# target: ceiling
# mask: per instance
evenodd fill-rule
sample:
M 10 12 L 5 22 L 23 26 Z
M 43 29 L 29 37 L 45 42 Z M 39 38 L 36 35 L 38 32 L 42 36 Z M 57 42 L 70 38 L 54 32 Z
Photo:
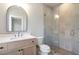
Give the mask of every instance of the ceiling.
M 46 5 L 52 8 L 56 7 L 62 4 L 60 3 L 43 3 Z

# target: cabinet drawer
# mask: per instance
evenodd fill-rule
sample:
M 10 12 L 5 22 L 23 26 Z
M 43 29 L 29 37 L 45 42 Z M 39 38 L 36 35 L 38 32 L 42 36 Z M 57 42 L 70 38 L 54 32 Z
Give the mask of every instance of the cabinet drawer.
M 5 44 L 0 44 L 0 54 L 4 54 L 7 53 L 7 44 L 3 43 Z
M 28 45 L 26 46 L 35 45 L 37 44 L 37 40 L 35 39 L 29 39 L 27 40 L 23 40 L 21 44 L 23 45 L 21 46 L 25 46 Z

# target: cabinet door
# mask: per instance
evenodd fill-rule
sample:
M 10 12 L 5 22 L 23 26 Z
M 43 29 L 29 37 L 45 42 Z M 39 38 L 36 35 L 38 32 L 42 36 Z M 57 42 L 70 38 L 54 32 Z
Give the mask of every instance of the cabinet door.
M 7 53 L 7 44 L 0 44 L 0 55 L 5 55 L 3 54 Z
M 36 55 L 36 46 L 30 46 L 32 47 L 23 48 L 23 55 Z

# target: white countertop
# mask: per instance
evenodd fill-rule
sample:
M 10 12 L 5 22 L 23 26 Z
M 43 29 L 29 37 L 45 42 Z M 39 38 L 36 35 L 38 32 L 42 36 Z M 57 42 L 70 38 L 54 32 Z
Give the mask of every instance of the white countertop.
M 25 40 L 29 39 L 36 38 L 36 37 L 29 34 L 25 35 L 24 36 L 15 38 L 16 37 L 7 37 L 3 36 L 5 37 L 0 37 L 0 43 L 6 43 L 14 41 Z

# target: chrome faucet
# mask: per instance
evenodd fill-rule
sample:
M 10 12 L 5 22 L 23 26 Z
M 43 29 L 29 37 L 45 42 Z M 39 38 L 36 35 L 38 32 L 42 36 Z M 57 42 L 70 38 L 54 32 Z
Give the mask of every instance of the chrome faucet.
M 21 32 L 17 32 L 15 35 L 15 37 L 22 37 L 22 33 Z
M 17 32 L 17 36 L 19 37 L 20 36 L 20 32 Z

